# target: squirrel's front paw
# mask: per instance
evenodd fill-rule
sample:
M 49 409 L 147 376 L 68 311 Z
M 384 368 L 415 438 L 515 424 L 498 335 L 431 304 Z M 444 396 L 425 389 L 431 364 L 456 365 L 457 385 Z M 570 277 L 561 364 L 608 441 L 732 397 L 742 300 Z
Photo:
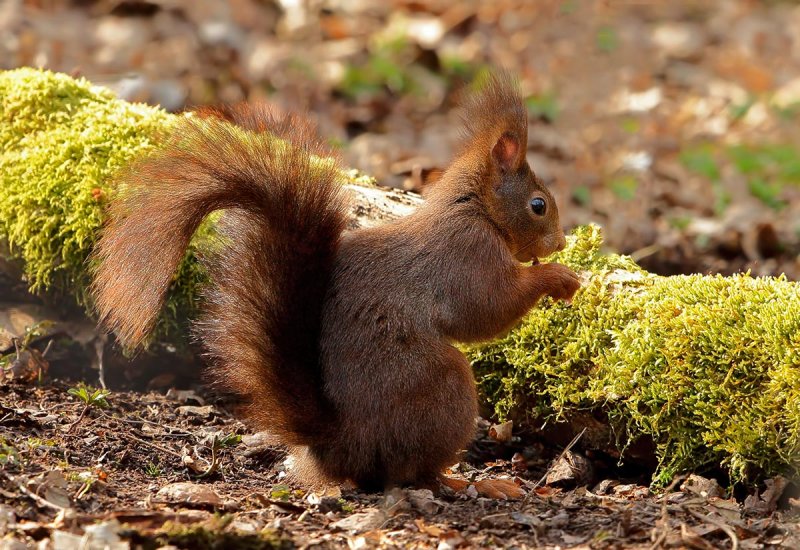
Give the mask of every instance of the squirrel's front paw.
M 549 263 L 539 265 L 545 293 L 556 300 L 563 300 L 570 302 L 581 285 L 578 275 L 571 269 L 564 265 L 556 263 Z

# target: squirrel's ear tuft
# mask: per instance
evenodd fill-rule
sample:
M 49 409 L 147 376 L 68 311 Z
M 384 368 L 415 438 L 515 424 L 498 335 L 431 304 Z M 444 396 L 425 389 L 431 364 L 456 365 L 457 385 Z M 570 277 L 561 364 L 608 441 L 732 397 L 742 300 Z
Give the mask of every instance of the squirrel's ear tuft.
M 474 151 L 478 149 L 487 154 L 491 152 L 492 158 L 502 166 L 512 167 L 527 147 L 527 112 L 519 92 L 516 81 L 508 72 L 497 70 L 483 76 L 476 84 L 473 91 L 463 104 L 464 142 L 464 149 Z
M 495 161 L 503 172 L 510 172 L 515 170 L 519 167 L 520 148 L 521 150 L 519 139 L 509 132 L 505 132 L 499 137 L 492 150 L 492 156 Z

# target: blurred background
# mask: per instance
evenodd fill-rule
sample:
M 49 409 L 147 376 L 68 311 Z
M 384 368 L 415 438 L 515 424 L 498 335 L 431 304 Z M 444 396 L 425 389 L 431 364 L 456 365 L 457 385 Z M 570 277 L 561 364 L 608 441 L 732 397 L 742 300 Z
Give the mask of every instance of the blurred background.
M 800 277 L 800 2 L 772 0 L 686 0 L 669 2 L 565 0 L 510 1 L 308 0 L 0 0 L 0 70 L 31 65 L 82 76 L 113 89 L 123 99 L 161 105 L 172 112 L 203 104 L 267 99 L 287 108 L 310 110 L 349 164 L 375 176 L 384 185 L 419 191 L 445 167 L 459 139 L 456 100 L 470 82 L 488 68 L 502 66 L 518 75 L 530 115 L 529 162 L 556 194 L 565 227 L 593 221 L 604 226 L 608 248 L 631 254 L 646 267 L 662 274 L 751 270 L 753 274 L 779 274 Z

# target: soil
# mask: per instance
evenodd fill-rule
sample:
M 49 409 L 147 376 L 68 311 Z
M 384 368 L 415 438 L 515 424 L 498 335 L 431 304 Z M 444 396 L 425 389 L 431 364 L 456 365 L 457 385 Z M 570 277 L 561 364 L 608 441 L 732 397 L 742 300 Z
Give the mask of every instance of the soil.
M 644 478 L 598 480 L 590 473 L 609 467 L 570 450 L 572 468 L 553 460 L 561 450 L 527 436 L 501 443 L 487 436 L 489 422 L 479 422 L 479 437 L 450 475 L 471 481 L 508 477 L 518 482 L 527 494 L 522 500 L 510 501 L 483 498 L 470 489 L 460 495 L 442 487 L 438 495 L 411 488 L 390 490 L 383 494 L 368 494 L 344 487 L 307 490 L 286 478 L 285 452 L 264 434 L 252 435 L 231 413 L 233 405 L 197 390 L 157 392 L 113 391 L 98 404 L 88 405 L 74 394 L 79 385 L 55 380 L 42 383 L 11 383 L 0 390 L 0 537 L 32 546 L 49 540 L 51 545 L 107 542 L 127 546 L 157 547 L 168 543 L 183 548 L 326 547 L 419 547 L 632 548 L 800 548 L 800 509 L 779 479 L 780 493 L 767 491 L 743 501 L 726 497 L 715 481 L 696 476 L 651 493 Z

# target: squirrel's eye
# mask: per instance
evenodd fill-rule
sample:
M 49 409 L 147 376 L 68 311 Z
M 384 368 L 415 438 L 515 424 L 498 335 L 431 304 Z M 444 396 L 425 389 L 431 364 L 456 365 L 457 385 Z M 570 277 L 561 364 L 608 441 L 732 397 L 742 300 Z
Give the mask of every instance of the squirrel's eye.
M 539 197 L 536 197 L 530 201 L 530 206 L 533 212 L 537 215 L 544 215 L 546 211 L 546 204 L 545 200 Z

